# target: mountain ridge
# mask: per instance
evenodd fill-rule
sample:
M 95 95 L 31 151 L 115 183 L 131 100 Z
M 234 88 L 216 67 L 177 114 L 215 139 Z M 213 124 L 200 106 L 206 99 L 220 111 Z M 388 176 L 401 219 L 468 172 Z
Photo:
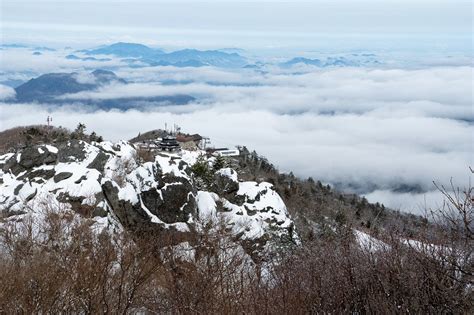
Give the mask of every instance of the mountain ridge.
M 235 52 L 226 52 L 219 50 L 208 50 L 186 49 L 178 50 L 167 53 L 161 50 L 153 49 L 143 44 L 127 43 L 116 43 L 111 45 L 102 47 L 97 49 L 78 51 L 87 55 L 113 55 L 124 58 L 136 58 L 137 61 L 143 62 L 152 66 L 165 66 L 188 67 L 214 66 L 219 67 L 239 68 L 243 66 L 247 63 L 244 57 Z
M 154 106 L 173 105 L 184 105 L 196 100 L 193 96 L 182 94 L 167 95 L 151 97 L 122 97 L 107 99 L 77 98 L 65 99 L 61 97 L 85 91 L 94 91 L 102 87 L 113 84 L 129 84 L 126 80 L 119 78 L 114 72 L 107 70 L 97 69 L 89 73 L 54 73 L 44 74 L 36 78 L 31 79 L 15 88 L 16 95 L 14 99 L 7 101 L 20 103 L 23 102 L 34 102 L 55 105 L 61 105 L 65 103 L 80 104 L 85 105 L 90 109 L 117 109 L 124 110 L 132 108 L 145 108 Z
M 181 155 L 158 153 L 154 159 L 146 162 L 140 156 L 140 151 L 128 142 L 85 142 L 81 140 L 70 140 L 55 144 L 31 145 L 15 153 L 9 153 L 0 157 L 1 177 L 1 204 L 3 218 L 30 217 L 34 220 L 41 220 L 41 212 L 25 210 L 36 207 L 45 200 L 55 200 L 80 215 L 88 214 L 98 230 L 113 230 L 117 227 L 138 233 L 159 233 L 161 237 L 177 244 L 185 241 L 192 242 L 192 232 L 207 221 L 224 222 L 237 240 L 242 240 L 242 245 L 250 256 L 258 257 L 266 247 L 281 246 L 287 243 L 299 244 L 299 240 L 292 221 L 283 202 L 270 183 L 238 180 L 238 173 L 230 167 L 217 168 L 215 158 L 206 158 L 203 151 L 181 151 Z M 215 168 L 209 186 L 199 186 L 197 177 L 193 170 L 198 164 Z

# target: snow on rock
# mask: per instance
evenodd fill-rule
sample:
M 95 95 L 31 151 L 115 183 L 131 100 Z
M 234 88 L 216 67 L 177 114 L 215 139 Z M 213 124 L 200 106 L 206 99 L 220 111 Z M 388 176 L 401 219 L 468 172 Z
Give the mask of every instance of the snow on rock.
M 155 160 L 162 170 L 163 174 L 169 174 L 176 177 L 183 177 L 189 179 L 188 174 L 184 171 L 184 167 L 188 164 L 177 155 L 171 154 L 158 154 Z
M 297 237 L 292 220 L 290 218 L 286 206 L 281 198 L 270 183 L 243 182 L 239 184 L 239 188 L 236 195 L 244 198 L 243 204 L 237 205 L 230 202 L 224 204 L 224 208 L 231 210 L 229 215 L 234 213 L 235 229 L 239 230 L 244 233 L 243 238 L 253 238 L 262 236 L 268 230 L 270 230 L 279 237 L 286 235 L 290 238 L 296 241 Z
M 217 217 L 217 206 L 216 202 L 220 199 L 217 194 L 205 191 L 198 191 L 196 199 L 197 199 L 198 215 L 198 219 L 203 222 L 211 221 L 215 221 Z
M 92 229 L 97 232 L 119 228 L 134 229 L 149 229 L 183 235 L 198 230 L 200 225 L 207 222 L 224 222 L 233 235 L 245 242 L 253 241 L 265 244 L 273 242 L 300 242 L 284 203 L 271 184 L 264 182 L 239 182 L 237 172 L 229 167 L 215 171 L 214 182 L 209 191 L 198 191 L 191 167 L 198 159 L 205 158 L 204 152 L 183 150 L 178 154 L 158 153 L 153 162 L 141 162 L 135 147 L 127 141 L 92 143 L 76 140 L 71 140 L 53 145 L 39 145 L 28 147 L 17 153 L 10 153 L 0 156 L 0 212 L 6 221 L 23 215 L 41 221 L 42 205 L 48 204 L 81 215 L 87 214 L 93 221 Z
M 49 145 L 45 145 L 45 146 L 47 150 L 48 151 L 56 154 L 58 153 L 58 149 L 56 147 Z
M 121 186 L 119 189 L 118 197 L 122 200 L 130 202 L 132 204 L 136 204 L 139 202 L 139 198 L 132 184 L 131 184 L 127 182 L 123 188 Z
M 34 209 L 41 211 L 40 205 L 46 203 L 41 201 L 49 201 L 54 200 L 60 205 L 61 209 L 71 209 L 79 213 L 90 210 L 94 216 L 98 218 L 102 227 L 105 223 L 104 218 L 112 219 L 112 214 L 108 213 L 109 205 L 105 202 L 102 190 L 102 180 L 108 176 L 112 179 L 116 174 L 110 169 L 121 160 L 132 157 L 136 149 L 125 141 L 115 145 L 110 143 L 90 144 L 76 139 L 55 145 L 39 145 L 27 148 L 15 155 L 9 154 L 0 157 L 1 178 L 0 185 L 0 205 L 4 216 L 25 212 L 25 209 Z
M 299 244 L 300 241 L 286 207 L 283 201 L 270 183 L 244 182 L 238 183 L 238 190 L 232 195 L 227 195 L 227 199 L 214 193 L 202 191 L 198 192 L 197 200 L 199 217 L 203 221 L 223 222 L 231 231 L 234 235 L 239 237 L 243 240 L 251 240 L 261 242 L 275 241 L 276 240 L 295 244 Z M 235 179 L 236 172 L 225 169 L 222 173 L 230 175 Z
M 237 172 L 231 168 L 224 168 L 217 171 L 217 174 L 219 174 L 223 176 L 227 177 L 233 181 L 237 182 L 238 180 Z
M 182 150 L 178 155 L 183 161 L 189 165 L 192 165 L 196 163 L 200 157 L 204 156 L 207 153 L 204 151 L 199 151 L 201 150 L 193 151 Z
M 441 260 L 446 257 L 451 257 L 449 258 L 458 260 L 458 264 L 464 263 L 463 258 L 465 257 L 466 253 L 459 249 L 444 245 L 437 245 L 420 241 L 418 240 L 404 238 L 400 238 L 399 240 L 401 244 L 405 245 L 414 250 L 420 253 L 422 253 L 433 258 Z

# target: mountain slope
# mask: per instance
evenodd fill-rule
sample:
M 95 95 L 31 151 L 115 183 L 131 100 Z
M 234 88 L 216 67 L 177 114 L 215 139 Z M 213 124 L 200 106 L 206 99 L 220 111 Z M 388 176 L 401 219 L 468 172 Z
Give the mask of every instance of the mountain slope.
M 70 73 L 52 73 L 41 75 L 40 77 L 32 79 L 16 88 L 15 89 L 17 102 L 53 102 L 55 97 L 66 94 L 77 93 L 82 91 L 93 90 L 103 85 L 114 83 L 126 83 L 126 81 L 116 76 L 114 72 L 103 70 L 96 70 L 88 74 Z
M 95 49 L 82 51 L 89 55 L 114 55 L 120 57 L 134 57 L 138 58 L 140 57 L 144 58 L 153 57 L 160 54 L 163 54 L 164 52 L 158 49 L 153 49 L 147 46 L 142 44 L 132 43 L 119 42 L 113 44 Z
M 357 66 L 361 65 L 356 61 L 348 59 L 344 57 L 330 57 L 324 60 L 316 59 L 312 59 L 301 57 L 296 57 L 280 65 L 284 67 L 289 67 L 300 64 L 309 65 L 319 67 L 338 67 Z
M 13 101 L 20 102 L 34 102 L 58 105 L 65 103 L 74 103 L 88 106 L 92 108 L 107 109 L 119 109 L 124 110 L 132 108 L 141 108 L 166 105 L 181 105 L 186 104 L 195 100 L 191 95 L 180 94 L 146 97 L 122 97 L 107 99 L 99 99 L 79 97 L 74 97 L 75 93 L 87 91 L 94 91 L 111 84 L 127 84 L 127 81 L 118 77 L 113 71 L 102 70 L 98 69 L 90 73 L 55 73 L 45 74 L 37 78 L 32 79 L 16 88 L 15 87 L 16 97 Z
M 125 58 L 131 65 L 138 61 L 148 64 L 152 66 L 165 66 L 188 67 L 193 67 L 210 66 L 221 67 L 238 68 L 246 65 L 246 59 L 235 52 L 227 52 L 216 50 L 207 50 L 185 49 L 167 53 L 141 44 L 123 43 L 117 43 L 96 49 L 80 51 L 88 55 L 114 55 L 118 57 Z M 70 57 L 71 58 L 80 58 L 75 56 Z
M 0 293 L 0 304 L 9 314 L 21 310 L 57 313 L 105 313 L 111 310 L 123 313 L 188 313 L 190 309 L 199 313 L 260 314 L 369 312 L 374 313 L 443 313 L 448 312 L 473 313 L 472 271 L 473 261 L 472 232 L 472 187 L 467 191 L 465 202 L 454 205 L 464 212 L 464 221 L 444 221 L 439 225 L 396 213 L 377 204 L 373 205 L 358 196 L 342 194 L 311 179 L 301 180 L 291 174 L 282 174 L 266 159 L 240 146 L 240 156 L 227 159 L 209 156 L 200 151 L 183 151 L 179 154 L 152 153 L 126 142 L 94 142 L 82 132 L 76 131 L 65 138 L 46 136 L 43 144 L 29 145 L 0 157 L 0 245 L 2 249 L 0 276 L 5 289 Z M 32 305 L 32 295 L 39 301 Z
M 243 67 L 246 63 L 245 59 L 237 53 L 228 53 L 220 51 L 213 50 L 209 50 L 203 51 L 192 49 L 186 49 L 173 52 L 163 55 L 159 56 L 155 61 L 162 62 L 168 62 L 173 65 L 182 66 L 190 65 L 194 66 L 203 65 L 209 65 L 219 67 Z

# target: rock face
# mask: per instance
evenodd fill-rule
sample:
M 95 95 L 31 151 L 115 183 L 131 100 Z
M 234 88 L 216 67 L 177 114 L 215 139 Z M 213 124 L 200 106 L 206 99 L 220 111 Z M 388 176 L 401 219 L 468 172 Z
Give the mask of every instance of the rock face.
M 284 203 L 270 183 L 240 182 L 236 171 L 227 167 L 215 172 L 211 191 L 198 191 L 191 167 L 203 152 L 183 150 L 180 154 L 157 155 L 154 162 L 140 163 L 135 147 L 127 142 L 112 143 L 108 142 L 90 144 L 82 141 L 73 140 L 55 145 L 42 145 L 29 147 L 19 152 L 0 156 L 0 213 L 8 220 L 18 220 L 20 216 L 31 215 L 42 211 L 38 204 L 45 200 L 53 201 L 83 216 L 87 215 L 103 230 L 126 229 L 138 232 L 150 231 L 165 237 L 166 233 L 179 234 L 181 242 L 188 234 L 199 232 L 199 227 L 210 222 L 223 222 L 234 237 L 252 251 L 271 246 L 298 242 L 298 238 Z
M 226 194 L 233 193 L 239 190 L 239 186 L 237 172 L 230 168 L 225 168 L 216 172 L 214 176 L 215 185 L 215 189 L 216 189 L 218 194 Z

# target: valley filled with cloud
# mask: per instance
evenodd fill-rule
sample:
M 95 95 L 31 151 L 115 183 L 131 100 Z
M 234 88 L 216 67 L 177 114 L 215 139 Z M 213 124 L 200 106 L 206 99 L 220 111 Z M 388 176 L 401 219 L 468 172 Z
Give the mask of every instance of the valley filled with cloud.
M 244 145 L 265 156 L 283 172 L 293 171 L 297 176 L 315 178 L 344 190 L 365 194 L 370 201 L 383 203 L 396 209 L 419 213 L 427 207 L 438 207 L 442 200 L 432 181 L 448 186 L 452 177 L 459 187 L 469 183 L 469 166 L 473 164 L 473 155 L 472 66 L 468 57 L 457 58 L 455 63 L 414 67 L 388 62 L 382 57 L 375 57 L 380 65 L 319 67 L 304 63 L 285 66 L 283 57 L 262 63 L 255 57 L 248 58 L 252 67 L 239 68 L 138 65 L 122 58 L 96 55 L 104 61 L 65 58 L 69 50 L 42 51 L 32 57 L 33 48 L 18 48 L 4 47 L 1 54 L 5 65 L 0 76 L 1 113 L 0 124 L 2 130 L 17 126 L 44 123 L 48 115 L 53 116 L 53 124 L 73 128 L 80 122 L 110 140 L 129 139 L 142 132 L 176 123 L 185 131 L 209 136 L 214 144 L 220 146 Z M 34 77 L 47 73 L 73 73 L 78 84 L 94 84 L 96 79 L 89 73 L 97 68 L 111 70 L 121 79 L 101 84 L 97 88 L 56 96 L 57 103 L 12 103 L 15 93 L 14 87 Z M 134 97 L 144 99 L 139 108 L 119 109 L 94 107 L 96 101 L 121 100 Z M 191 100 L 179 105 L 168 102 L 157 103 L 155 97 L 186 94 Z M 373 58 L 345 54 L 342 60 Z

